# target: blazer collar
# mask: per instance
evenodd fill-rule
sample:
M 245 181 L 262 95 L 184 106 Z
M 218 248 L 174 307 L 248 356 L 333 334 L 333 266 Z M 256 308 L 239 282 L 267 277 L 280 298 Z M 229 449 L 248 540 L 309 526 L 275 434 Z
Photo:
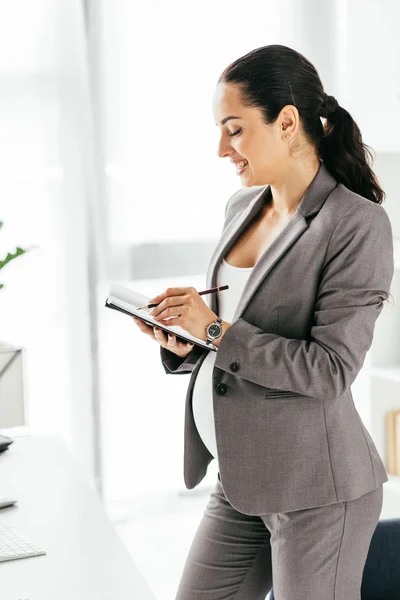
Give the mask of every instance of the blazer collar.
M 246 283 L 231 322 L 235 321 L 241 316 L 258 287 L 265 279 L 278 261 L 283 255 L 309 227 L 308 218 L 318 212 L 331 192 L 337 186 L 337 182 L 321 161 L 320 167 L 304 196 L 297 207 L 296 211 L 286 226 L 261 256 L 255 265 Z M 245 209 L 237 213 L 224 230 L 211 258 L 206 277 L 206 288 L 216 287 L 216 277 L 220 263 L 250 222 L 270 197 L 270 185 L 266 185 L 249 203 Z M 218 295 L 224 291 L 211 294 L 210 308 L 218 315 Z M 221 286 L 225 283 L 221 281 Z

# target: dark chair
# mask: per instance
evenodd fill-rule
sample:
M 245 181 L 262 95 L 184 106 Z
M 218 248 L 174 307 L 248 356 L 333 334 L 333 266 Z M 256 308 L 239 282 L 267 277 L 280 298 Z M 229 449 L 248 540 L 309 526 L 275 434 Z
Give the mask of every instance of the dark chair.
M 363 574 L 361 590 L 361 600 L 400 600 L 400 518 L 393 518 L 379 520 L 372 538 Z M 272 588 L 269 600 L 276 600 Z

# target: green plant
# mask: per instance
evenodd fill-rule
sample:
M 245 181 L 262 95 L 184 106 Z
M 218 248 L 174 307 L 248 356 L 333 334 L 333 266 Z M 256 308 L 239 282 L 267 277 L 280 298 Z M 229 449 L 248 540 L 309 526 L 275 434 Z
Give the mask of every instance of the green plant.
M 4 259 L 0 261 L 0 270 L 4 268 L 7 264 L 19 256 L 20 256 L 28 251 L 30 249 L 24 249 L 20 247 L 17 247 L 14 253 L 8 253 Z M 0 229 L 1 229 L 3 225 L 3 221 L 0 221 Z M 4 288 L 4 286 L 5 285 L 0 283 L 0 289 Z

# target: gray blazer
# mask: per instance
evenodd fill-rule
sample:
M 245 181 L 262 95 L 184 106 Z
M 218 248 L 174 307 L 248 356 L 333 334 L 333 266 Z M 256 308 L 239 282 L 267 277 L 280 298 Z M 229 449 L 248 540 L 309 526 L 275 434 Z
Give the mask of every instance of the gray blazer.
M 229 328 L 220 343 L 213 371 L 213 402 L 220 477 L 226 496 L 233 507 L 246 514 L 253 515 L 292 511 L 354 499 L 376 488 L 389 479 L 376 448 L 355 407 L 350 388 L 361 368 L 372 342 L 375 323 L 388 297 L 394 270 L 393 241 L 391 223 L 383 207 L 351 191 L 333 178 L 322 162 L 319 170 L 288 224 L 257 262 L 248 279 Z M 195 379 L 208 350 L 195 346 L 185 360 L 160 346 L 160 356 L 166 373 L 191 373 L 186 397 L 184 451 L 184 478 L 187 489 L 195 488 L 204 477 L 212 457 L 198 434 L 193 417 L 191 400 Z M 220 262 L 268 198 L 271 187 L 267 185 L 240 189 L 228 200 L 222 234 L 209 263 L 206 279 L 206 288 L 216 286 L 216 275 Z M 210 308 L 218 315 L 218 293 L 210 297 Z

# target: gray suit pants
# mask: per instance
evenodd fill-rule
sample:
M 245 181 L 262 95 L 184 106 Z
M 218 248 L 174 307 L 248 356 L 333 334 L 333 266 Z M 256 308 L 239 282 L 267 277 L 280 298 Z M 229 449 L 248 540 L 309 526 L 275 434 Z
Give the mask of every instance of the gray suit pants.
M 257 516 L 246 515 L 233 508 L 227 500 L 218 473 L 218 480 L 209 500 L 193 540 L 188 554 L 175 600 L 264 600 L 271 589 L 273 583 L 275 600 L 359 600 L 363 572 L 371 540 L 380 516 L 383 497 L 383 486 L 352 500 L 284 513 L 273 513 Z

